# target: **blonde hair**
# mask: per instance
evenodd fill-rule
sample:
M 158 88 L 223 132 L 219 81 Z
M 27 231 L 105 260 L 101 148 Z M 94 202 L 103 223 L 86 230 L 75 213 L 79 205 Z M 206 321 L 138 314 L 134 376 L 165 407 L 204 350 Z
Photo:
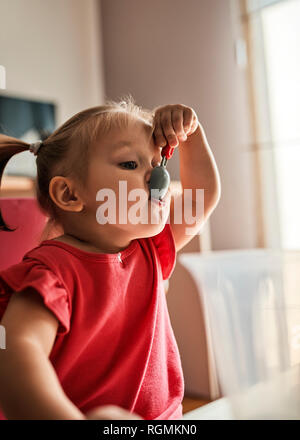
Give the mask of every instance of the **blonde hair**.
M 51 229 L 59 225 L 56 207 L 49 194 L 49 185 L 52 178 L 56 175 L 69 176 L 84 184 L 87 173 L 90 154 L 90 147 L 94 142 L 107 134 L 113 128 L 123 128 L 127 125 L 130 118 L 142 119 L 148 125 L 153 126 L 153 112 L 136 105 L 130 93 L 118 101 L 107 100 L 104 105 L 86 109 L 74 115 L 52 133 L 42 144 L 38 152 L 36 160 L 37 170 L 37 176 L 35 186 L 37 200 L 41 209 L 49 218 L 40 240 L 45 239 L 49 234 Z M 0 134 L 0 185 L 5 166 L 12 156 L 29 149 L 30 144 L 14 138 Z M 12 231 L 5 222 L 0 211 L 0 230 Z

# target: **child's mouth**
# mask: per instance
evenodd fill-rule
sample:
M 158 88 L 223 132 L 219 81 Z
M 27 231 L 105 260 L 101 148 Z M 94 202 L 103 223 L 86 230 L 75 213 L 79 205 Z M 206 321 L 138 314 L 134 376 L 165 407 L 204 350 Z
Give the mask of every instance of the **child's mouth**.
M 159 200 L 155 198 L 151 198 L 150 196 L 149 200 L 153 203 L 157 205 L 162 207 L 165 206 L 166 206 L 166 201 L 163 199 L 159 199 Z
M 153 197 L 152 198 L 150 193 L 149 200 L 150 201 L 159 206 L 162 207 L 166 206 L 167 204 L 168 195 L 170 191 L 170 189 L 169 188 L 166 194 L 165 194 L 163 198 L 157 199 Z
M 159 205 L 160 206 L 165 206 L 166 204 L 166 202 L 161 200 L 153 199 L 151 199 L 151 202 Z

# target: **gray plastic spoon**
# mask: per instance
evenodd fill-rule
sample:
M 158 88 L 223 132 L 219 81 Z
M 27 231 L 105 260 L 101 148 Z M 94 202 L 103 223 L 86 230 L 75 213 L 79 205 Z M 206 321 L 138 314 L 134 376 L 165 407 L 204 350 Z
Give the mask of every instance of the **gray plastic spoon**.
M 170 184 L 170 175 L 166 169 L 167 161 L 172 157 L 174 149 L 168 145 L 163 148 L 161 152 L 162 158 L 161 164 L 155 167 L 152 172 L 150 178 L 149 186 L 151 198 L 159 200 L 163 199 L 167 192 Z

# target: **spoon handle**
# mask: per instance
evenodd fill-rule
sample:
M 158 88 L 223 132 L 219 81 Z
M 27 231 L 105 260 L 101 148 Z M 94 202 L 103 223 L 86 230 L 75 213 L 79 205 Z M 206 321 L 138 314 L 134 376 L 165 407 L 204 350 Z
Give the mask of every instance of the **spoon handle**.
M 161 155 L 165 157 L 166 157 L 167 161 L 168 160 L 172 157 L 174 149 L 175 148 L 173 148 L 168 145 L 164 147 L 163 148 L 161 152 Z

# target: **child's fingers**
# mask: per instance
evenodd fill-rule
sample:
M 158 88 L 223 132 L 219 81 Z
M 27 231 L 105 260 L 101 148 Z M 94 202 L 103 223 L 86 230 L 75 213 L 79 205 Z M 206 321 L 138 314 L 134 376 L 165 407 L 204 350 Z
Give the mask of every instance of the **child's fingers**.
M 138 414 L 129 412 L 129 411 L 121 407 L 114 405 L 102 405 L 104 406 L 97 407 L 92 410 L 88 411 L 85 415 L 87 419 L 92 420 L 144 420 Z
M 162 147 L 166 145 L 167 143 L 165 136 L 164 136 L 160 121 L 160 114 L 156 114 L 154 120 L 154 129 L 153 133 L 156 145 L 160 147 Z
M 173 109 L 172 114 L 172 121 L 173 127 L 177 136 L 178 137 L 182 140 L 185 141 L 187 138 L 186 134 L 183 127 L 183 113 L 182 109 Z
M 193 122 L 193 112 L 191 108 L 187 107 L 185 107 L 183 113 L 183 125 L 185 133 L 189 133 L 190 129 L 191 130 Z
M 162 130 L 166 139 L 167 139 L 168 143 L 171 147 L 176 147 L 178 144 L 178 140 L 172 124 L 172 114 L 170 110 L 161 113 L 160 119 Z
M 196 129 L 198 125 L 198 121 L 197 116 L 192 108 L 178 104 L 178 105 L 165 106 L 156 109 L 154 116 L 154 126 L 153 135 L 156 145 L 163 148 L 167 143 L 172 147 L 177 147 L 180 141 L 186 141 L 188 135 L 192 134 Z

